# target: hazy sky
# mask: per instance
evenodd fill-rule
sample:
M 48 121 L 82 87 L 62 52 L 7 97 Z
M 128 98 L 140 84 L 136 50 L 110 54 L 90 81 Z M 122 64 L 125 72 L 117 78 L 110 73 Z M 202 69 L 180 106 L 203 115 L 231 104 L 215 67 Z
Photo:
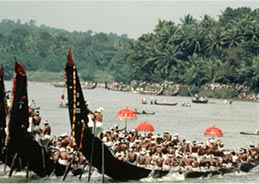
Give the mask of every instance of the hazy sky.
M 170 20 L 179 24 L 179 19 L 188 14 L 192 15 L 197 19 L 206 14 L 207 14 L 216 18 L 227 7 L 237 8 L 238 7 L 249 7 L 253 9 L 259 8 L 259 0 L 255 0 L 251 1 L 247 0 L 222 0 L 218 1 L 208 0 L 183 0 L 179 1 L 173 0 L 169 1 L 149 1 L 145 0 L 139 1 L 126 0 L 116 1 L 109 0 L 103 1 L 98 0 L 92 1 L 83 0 L 85 1 L 41 1 L 37 0 L 31 1 L 4 1 L 0 0 L 0 21 L 3 19 L 10 19 L 15 20 L 20 19 L 22 23 L 27 22 L 32 19 L 36 21 L 36 25 L 44 24 L 50 27 L 61 28 L 71 31 L 84 31 L 91 30 L 95 32 L 115 33 L 119 35 L 126 34 L 131 38 L 136 38 L 140 36 L 144 33 L 152 32 L 158 22 L 158 19 Z

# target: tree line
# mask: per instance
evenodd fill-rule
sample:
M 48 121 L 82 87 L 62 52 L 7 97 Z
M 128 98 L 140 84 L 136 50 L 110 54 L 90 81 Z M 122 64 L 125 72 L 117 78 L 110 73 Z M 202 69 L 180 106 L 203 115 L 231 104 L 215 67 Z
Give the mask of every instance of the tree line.
M 177 24 L 169 20 L 159 20 L 157 24 L 154 28 L 153 32 L 144 34 L 137 39 L 130 39 L 126 35 L 119 35 L 112 33 L 95 33 L 90 30 L 83 32 L 70 32 L 60 29 L 51 28 L 44 25 L 36 26 L 36 22 L 32 20 L 27 23 L 23 24 L 18 20 L 3 20 L 0 24 L 0 50 L 2 54 L 0 63 L 4 63 L 4 67 L 7 79 L 13 77 L 13 56 L 16 56 L 23 64 L 28 71 L 47 72 L 62 72 L 65 64 L 68 48 L 72 48 L 74 57 L 80 76 L 84 80 L 93 80 L 98 82 L 111 81 L 122 81 L 127 84 L 132 80 L 142 80 L 150 82 L 174 81 L 176 83 L 199 86 L 209 83 L 238 84 L 247 86 L 254 91 L 258 91 L 259 83 L 259 9 L 254 9 L 243 7 L 234 9 L 229 7 L 224 10 L 216 19 L 206 14 L 199 20 L 194 19 L 192 15 L 187 15 L 180 19 L 181 23 Z

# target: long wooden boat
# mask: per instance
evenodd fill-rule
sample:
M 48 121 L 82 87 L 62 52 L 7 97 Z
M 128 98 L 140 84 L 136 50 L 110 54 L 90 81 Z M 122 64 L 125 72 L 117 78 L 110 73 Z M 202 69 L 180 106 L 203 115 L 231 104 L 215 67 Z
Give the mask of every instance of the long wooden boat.
M 187 178 L 193 178 L 210 177 L 216 175 L 221 175 L 221 176 L 225 174 L 232 173 L 238 170 L 237 169 L 237 168 L 232 166 L 232 167 L 216 169 L 210 169 L 194 170 L 190 169 L 192 170 L 187 170 L 183 173 L 186 179 Z
M 259 136 L 259 134 L 246 132 L 240 132 L 240 134 L 247 135 L 254 135 Z
M 1 66 L 0 71 L 0 159 L 3 160 L 4 144 L 6 136 L 5 130 L 6 126 L 7 109 L 6 95 L 5 91 L 4 78 L 4 73 L 3 66 Z
M 160 105 L 171 106 L 175 106 L 179 103 L 171 103 L 163 102 L 165 103 L 161 102 L 157 102 L 157 100 L 154 100 L 154 104 L 156 105 Z
M 143 110 L 142 112 L 136 111 L 135 110 L 136 114 L 142 115 L 140 114 L 147 115 L 154 115 L 156 113 L 154 112 L 147 112 Z
M 178 88 L 172 91 L 173 90 L 167 90 L 165 89 L 162 94 L 168 96 L 177 96 L 179 94 L 180 90 L 180 88 Z
M 204 104 L 208 103 L 208 99 L 206 98 L 192 98 L 192 102 L 195 103 L 200 103 Z
M 27 78 L 25 70 L 23 66 L 17 61 L 15 63 L 15 68 L 16 76 L 13 81 L 12 96 L 13 100 L 12 105 L 10 112 L 10 118 L 8 127 L 9 129 L 9 137 L 5 153 L 5 157 L 4 162 L 11 167 L 11 171 L 16 168 L 20 167 L 20 169 L 27 167 L 36 174 L 41 177 L 48 175 L 50 175 L 53 170 L 54 166 L 54 162 L 50 158 L 50 156 L 43 147 L 40 146 L 27 131 L 29 124 L 28 94 L 27 91 Z M 20 159 L 22 161 L 22 165 L 18 164 Z
M 152 170 L 140 167 L 121 161 L 114 157 L 113 153 L 109 149 L 109 148 L 102 144 L 102 141 L 98 138 L 94 136 L 87 125 L 88 120 L 84 98 L 81 87 L 79 84 L 79 80 L 77 72 L 72 56 L 71 50 L 69 50 L 68 57 L 68 61 L 66 65 L 66 71 L 68 99 L 68 103 L 70 119 L 72 130 L 71 134 L 75 136 L 77 146 L 81 148 L 83 154 L 100 173 L 102 170 L 102 165 L 104 168 L 104 174 L 116 180 L 122 181 L 133 180 L 137 180 L 143 178 L 148 177 L 152 171 Z M 162 176 L 168 174 L 169 171 L 157 170 L 156 175 Z M 82 119 L 85 123 L 83 125 L 81 122 Z
M 258 164 L 256 163 L 250 163 L 244 162 L 239 165 L 239 170 L 243 172 L 247 172 L 246 173 L 250 171 L 254 168 L 257 167 Z
M 86 110 L 85 102 L 81 87 L 79 82 L 79 78 L 77 72 L 72 56 L 71 50 L 69 50 L 66 67 L 65 70 L 66 70 L 68 99 L 68 104 L 71 127 L 71 133 L 75 138 L 75 143 L 80 149 L 89 162 L 101 173 L 103 170 L 104 174 L 118 181 L 139 180 L 139 179 L 151 176 L 156 178 L 160 178 L 172 172 L 168 170 L 152 170 L 134 165 L 118 160 L 107 146 L 105 146 L 99 138 L 93 135 L 87 124 L 88 122 L 88 113 Z M 213 175 L 222 175 L 236 171 L 235 166 L 230 168 L 225 168 L 217 170 L 211 170 L 209 169 L 204 171 L 186 170 L 181 173 L 187 178 L 194 178 L 205 177 Z M 254 166 L 240 165 L 240 171 L 247 171 Z

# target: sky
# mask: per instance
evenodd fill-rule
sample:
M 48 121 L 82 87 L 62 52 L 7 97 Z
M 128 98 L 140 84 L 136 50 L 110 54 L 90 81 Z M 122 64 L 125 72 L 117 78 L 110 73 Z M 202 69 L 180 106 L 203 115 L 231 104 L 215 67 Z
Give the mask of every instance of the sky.
M 159 19 L 165 20 L 169 20 L 176 23 L 180 23 L 180 19 L 189 14 L 198 20 L 206 14 L 211 16 L 217 19 L 220 14 L 224 11 L 226 7 L 236 8 L 241 7 L 249 7 L 253 9 L 259 8 L 259 0 L 185 0 L 173 0 L 161 1 L 155 0 L 151 1 L 145 0 L 120 0 L 116 1 L 112 0 L 107 0 L 103 1 L 99 0 L 92 1 L 88 0 L 69 0 L 63 1 L 59 0 L 53 1 L 44 0 L 24 1 L 23 0 L 15 1 L 11 0 L 7 1 L 0 0 L 0 21 L 7 19 L 16 20 L 20 19 L 22 23 L 29 22 L 31 19 L 36 21 L 36 25 L 40 26 L 42 24 L 51 27 L 64 29 L 68 31 L 80 31 L 84 32 L 91 30 L 94 32 L 115 33 L 119 35 L 127 34 L 129 38 L 137 38 L 143 34 L 153 32 L 153 30 L 157 24 Z

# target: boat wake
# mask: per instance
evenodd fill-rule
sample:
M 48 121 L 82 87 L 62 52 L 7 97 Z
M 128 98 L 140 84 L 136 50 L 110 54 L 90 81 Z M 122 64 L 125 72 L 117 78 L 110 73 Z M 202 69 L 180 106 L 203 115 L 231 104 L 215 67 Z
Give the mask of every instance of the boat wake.
M 152 176 L 150 176 L 146 178 L 140 179 L 140 182 L 147 183 L 153 183 L 164 182 L 181 181 L 185 180 L 185 179 L 184 175 L 179 173 L 180 172 L 173 172 L 175 171 L 171 172 L 161 178 L 155 178 Z

